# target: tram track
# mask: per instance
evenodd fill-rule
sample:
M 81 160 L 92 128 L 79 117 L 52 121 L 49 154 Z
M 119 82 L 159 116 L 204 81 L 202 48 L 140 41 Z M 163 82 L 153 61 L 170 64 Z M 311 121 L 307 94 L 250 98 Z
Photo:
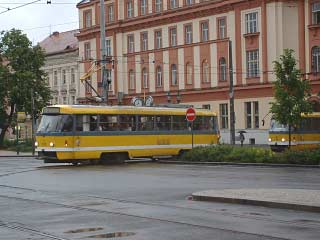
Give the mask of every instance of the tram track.
M 217 227 L 201 224 L 197 224 L 188 222 L 148 216 L 143 216 L 136 214 L 125 213 L 120 211 L 102 210 L 85 207 L 78 206 L 65 204 L 46 201 L 42 201 L 20 197 L 14 197 L 10 196 L 0 195 L 1 198 L 12 199 L 20 201 L 27 201 L 40 204 L 44 204 L 76 210 L 80 211 L 84 211 L 92 213 L 103 214 L 109 214 L 121 216 L 138 218 L 147 220 L 158 221 L 165 223 L 169 223 L 187 226 L 190 227 L 195 227 L 199 228 L 229 232 L 233 234 L 245 234 L 255 236 L 260 238 L 258 239 L 290 240 L 290 238 L 284 238 L 255 233 L 246 232 L 237 230 L 233 230 L 225 228 Z M 254 217 L 249 217 L 246 215 L 228 213 L 214 212 L 226 216 L 239 217 L 249 219 L 260 220 L 290 225 L 294 224 L 300 227 L 319 227 L 309 222 L 306 222 L 297 224 L 296 222 L 280 220 L 272 220 L 268 218 Z M 180 207 L 172 205 L 168 205 L 149 203 L 145 203 L 139 202 L 139 204 L 154 206 L 168 207 L 173 208 L 191 210 L 202 211 L 204 210 L 194 208 Z M 103 198 L 99 197 L 97 198 L 108 200 L 117 201 L 113 198 Z M 67 239 L 52 236 L 51 239 L 56 239 L 67 240 Z M 129 201 L 118 199 L 118 202 L 125 202 L 129 203 Z M 0 227 L 4 223 L 0 221 Z M 8 227 L 14 227 L 9 224 Z M 91 195 L 86 197 L 92 197 Z M 28 228 L 24 229 L 27 231 Z M 137 203 L 136 201 L 132 203 Z
M 242 214 L 227 212 L 222 212 L 218 210 L 212 210 L 190 207 L 186 207 L 169 204 L 165 204 L 155 203 L 140 201 L 134 201 L 117 198 L 105 197 L 93 195 L 76 195 L 76 197 L 83 198 L 83 197 L 110 201 L 118 203 L 123 203 L 134 204 L 144 206 L 165 207 L 163 208 L 178 209 L 192 211 L 203 212 L 208 213 L 208 212 L 219 215 L 230 217 L 245 219 L 252 220 L 267 221 L 276 223 L 281 224 L 288 224 L 292 225 L 293 224 L 297 225 L 299 221 L 298 226 L 309 227 L 320 227 L 320 221 L 315 222 L 298 219 L 295 221 L 279 220 L 271 219 L 267 217 L 263 216 L 259 216 L 259 214 L 255 215 Z M 54 192 L 32 189 L 13 186 L 4 185 L 0 185 L 0 187 L 16 189 L 17 190 L 22 190 L 26 191 L 43 193 L 52 194 L 58 194 Z M 90 210 L 96 211 L 95 209 L 78 206 L 73 206 L 62 204 L 63 207 L 68 206 L 68 207 Z M 57 205 L 57 203 L 47 202 L 41 201 L 38 203 L 44 203 Z M 29 199 L 21 198 L 29 201 L 39 201 L 37 200 Z M 0 197 L 5 197 L 4 195 L 0 195 Z M 118 213 L 116 212 L 110 212 L 111 213 Z
M 69 240 L 71 239 L 64 238 L 47 233 L 30 227 L 20 223 L 14 222 L 5 222 L 0 220 L 0 227 L 6 228 L 8 229 L 15 230 L 21 232 L 28 233 L 39 236 L 44 237 L 48 238 L 46 239 L 61 240 Z

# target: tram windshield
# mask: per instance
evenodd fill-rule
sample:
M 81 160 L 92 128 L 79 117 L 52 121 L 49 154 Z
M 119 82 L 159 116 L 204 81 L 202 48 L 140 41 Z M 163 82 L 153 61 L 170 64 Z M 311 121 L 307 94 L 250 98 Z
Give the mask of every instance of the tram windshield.
M 273 118 L 271 121 L 270 127 L 270 131 L 288 131 L 288 126 L 283 124 L 281 124 L 275 120 Z
M 38 128 L 37 133 L 41 133 L 60 132 L 69 132 L 73 130 L 73 117 L 70 115 L 43 115 L 41 119 L 41 121 Z

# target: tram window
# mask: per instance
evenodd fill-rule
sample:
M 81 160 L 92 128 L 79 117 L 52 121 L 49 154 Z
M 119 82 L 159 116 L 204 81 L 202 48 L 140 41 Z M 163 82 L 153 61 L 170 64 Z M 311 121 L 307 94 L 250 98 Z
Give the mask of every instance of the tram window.
M 77 115 L 76 118 L 76 131 L 90 131 L 89 116 L 87 115 Z
M 170 130 L 171 128 L 171 116 L 156 116 L 156 129 L 161 131 L 166 130 Z
M 213 130 L 214 127 L 213 118 L 214 117 L 199 116 L 195 119 L 193 126 L 193 129 L 196 130 L 205 130 L 203 131 Z
M 186 120 L 185 116 L 172 116 L 172 130 L 187 130 L 188 128 L 187 124 L 187 120 Z
M 119 129 L 118 124 L 118 119 L 117 115 L 100 115 L 100 119 L 99 128 L 103 131 L 117 131 Z
M 119 115 L 119 130 L 124 131 L 135 131 L 136 129 L 136 116 L 134 115 Z
M 71 132 L 73 129 L 73 117 L 70 115 L 63 115 L 61 119 L 61 131 L 64 132 Z
M 90 127 L 90 131 L 98 131 L 99 129 L 97 125 L 98 123 L 97 118 L 98 120 L 98 116 L 96 115 L 90 115 L 89 122 Z
M 141 131 L 153 131 L 154 129 L 154 116 L 138 116 L 138 130 Z

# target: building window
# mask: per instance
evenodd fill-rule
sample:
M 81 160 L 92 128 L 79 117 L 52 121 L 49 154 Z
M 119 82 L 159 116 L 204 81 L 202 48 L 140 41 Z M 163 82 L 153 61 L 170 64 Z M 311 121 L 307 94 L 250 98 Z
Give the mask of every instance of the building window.
M 140 0 L 140 14 L 142 15 L 146 15 L 147 13 L 147 0 Z
M 71 68 L 71 83 L 75 83 L 75 72 L 74 68 Z
M 226 36 L 226 20 L 225 18 L 222 18 L 218 19 L 218 38 L 220 39 L 224 39 Z
M 170 9 L 173 9 L 178 7 L 178 0 L 170 0 Z
M 130 90 L 134 90 L 135 88 L 135 74 L 133 70 L 130 70 L 129 73 L 129 88 Z
M 134 35 L 128 35 L 128 53 L 133 53 L 134 51 Z
M 148 73 L 146 68 L 143 68 L 142 73 L 142 88 L 148 88 Z
M 256 100 L 254 103 L 253 101 L 253 116 L 254 128 L 259 128 L 259 104 Z
M 75 96 L 71 96 L 71 104 L 76 104 L 76 97 Z
M 58 84 L 58 72 L 56 71 L 55 70 L 53 76 L 54 82 L 54 86 L 57 86 Z
M 192 25 L 186 25 L 185 28 L 185 44 L 191 44 L 193 40 L 192 37 Z
M 162 0 L 155 0 L 155 12 L 159 13 L 160 12 L 162 11 Z
M 317 3 L 312 3 L 312 24 L 320 24 L 320 2 L 315 2 Z
M 141 51 L 147 51 L 148 49 L 148 34 L 149 33 L 145 32 L 141 34 Z
M 63 97 L 63 104 L 68 104 L 67 97 Z
M 172 47 L 177 46 L 177 30 L 174 26 L 174 28 L 170 28 L 170 32 L 169 30 L 170 36 L 170 46 Z
M 87 28 L 91 27 L 92 25 L 92 14 L 90 9 L 89 11 L 85 11 L 84 14 L 84 22 L 85 20 L 84 24 L 84 27 Z
M 65 84 L 66 84 L 66 70 L 62 70 L 62 83 Z
M 162 33 L 159 29 L 159 31 L 155 31 L 155 48 L 158 49 L 162 48 Z
M 226 81 L 227 79 L 227 67 L 226 60 L 223 56 L 221 59 L 220 57 L 219 64 L 219 81 Z
M 228 129 L 228 104 L 221 104 L 219 105 L 220 117 L 220 125 L 221 129 Z
M 132 18 L 134 15 L 133 2 L 134 1 L 130 0 L 128 1 L 127 2 L 127 18 Z
M 209 83 L 209 65 L 207 61 L 205 61 L 207 60 L 203 61 L 202 68 L 202 82 L 205 83 Z
M 84 42 L 84 59 L 87 60 L 91 59 L 91 51 L 90 42 L 86 42 L 85 44 Z
M 90 88 L 91 82 L 91 78 L 89 78 L 91 77 L 87 78 L 85 85 L 85 91 L 88 95 L 89 94 L 92 92 L 91 86 Z
M 201 41 L 204 42 L 209 40 L 209 25 L 208 27 L 209 23 L 207 22 L 202 22 L 201 25 Z
M 187 77 L 186 75 L 187 81 L 186 81 L 188 85 L 189 83 L 189 85 L 193 83 L 192 78 L 192 71 L 193 73 L 192 65 L 189 63 L 187 63 L 186 66 L 186 73 Z
M 316 46 L 314 47 L 313 47 L 311 51 L 312 59 L 312 72 L 315 73 L 319 73 L 320 71 L 320 47 Z
M 252 102 L 245 102 L 245 127 L 248 128 L 259 128 L 259 103 L 256 101 Z
M 253 50 L 255 51 L 247 51 L 247 78 L 250 78 L 259 77 L 259 51 L 257 50 Z
M 176 64 L 172 64 L 171 67 L 171 85 L 174 86 L 178 85 L 177 72 L 177 68 Z
M 245 102 L 245 128 L 252 128 L 252 115 L 251 102 Z
M 111 69 L 106 69 L 106 79 L 108 83 L 108 91 L 112 91 L 112 73 Z
M 107 17 L 108 21 L 109 22 L 113 22 L 114 20 L 114 8 L 113 4 L 111 5 L 109 5 L 108 8 L 108 19 Z
M 111 41 L 112 40 L 108 39 L 106 41 L 106 56 L 112 56 L 111 47 Z
M 253 13 L 249 13 L 245 15 L 246 23 L 246 31 L 247 35 L 249 33 L 254 33 L 258 32 L 258 13 L 256 12 L 251 12 Z
M 191 5 L 195 2 L 192 0 L 185 0 L 185 5 L 188 5 L 186 6 Z
M 157 87 L 161 87 L 162 85 L 162 70 L 160 66 L 159 65 L 156 69 L 156 81 Z

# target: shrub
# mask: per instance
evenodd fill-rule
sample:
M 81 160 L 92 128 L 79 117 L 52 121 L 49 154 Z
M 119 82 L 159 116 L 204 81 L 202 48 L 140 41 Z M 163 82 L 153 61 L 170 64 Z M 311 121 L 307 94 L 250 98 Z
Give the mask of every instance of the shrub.
M 247 163 L 264 163 L 287 164 L 311 164 L 313 165 L 320 164 L 320 149 L 311 150 L 305 151 L 293 151 L 289 150 L 282 153 L 273 153 L 270 149 L 255 147 L 240 147 L 228 145 L 219 145 L 217 146 L 201 147 L 197 147 L 193 149 L 178 159 L 183 161 L 202 162 L 224 162 Z

